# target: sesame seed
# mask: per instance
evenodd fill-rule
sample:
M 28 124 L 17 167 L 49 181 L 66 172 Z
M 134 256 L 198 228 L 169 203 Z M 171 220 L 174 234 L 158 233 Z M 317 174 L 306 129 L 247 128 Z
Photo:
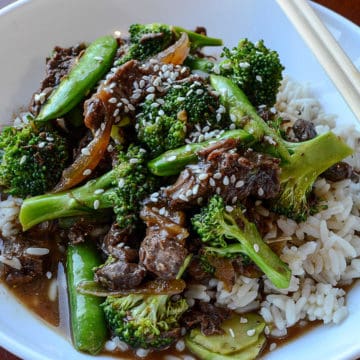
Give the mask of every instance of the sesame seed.
M 99 56 L 94 56 L 94 59 L 98 61 L 103 61 L 103 57 Z
M 86 156 L 89 156 L 90 154 L 90 152 L 88 148 L 86 147 L 81 149 L 81 153 Z
M 262 77 L 260 75 L 256 75 L 256 80 L 260 82 L 262 82 Z
M 168 70 L 168 66 L 164 64 L 164 65 L 161 66 L 161 68 L 162 72 L 166 72 Z
M 276 349 L 277 345 L 276 343 L 271 343 L 269 349 L 270 351 L 274 351 Z
M 132 111 L 135 111 L 135 107 L 130 103 L 128 105 L 128 109 Z
M 235 130 L 236 128 L 236 126 L 233 122 L 231 125 L 230 123 L 229 129 L 231 130 Z
M 248 321 L 248 319 L 244 317 L 240 317 L 240 323 L 247 323 Z
M 221 188 L 219 187 L 216 188 L 216 192 L 219 196 L 221 192 Z
M 148 94 L 145 99 L 149 101 L 153 100 L 155 98 L 155 94 L 151 93 L 152 94 Z
M 185 101 L 185 97 L 177 97 L 177 101 L 180 102 L 181 102 Z
M 90 175 L 92 172 L 92 170 L 91 169 L 87 169 L 83 171 L 83 175 L 86 176 Z
M 221 119 L 222 118 L 221 113 L 217 113 L 216 116 L 216 120 L 219 122 Z
M 159 214 L 161 215 L 165 215 L 166 211 L 165 207 L 163 207 L 159 210 Z
M 247 335 L 250 336 L 254 336 L 256 332 L 256 330 L 255 329 L 251 329 L 247 331 Z
M 185 195 L 187 196 L 185 197 L 190 197 L 192 194 L 192 189 L 188 189 L 190 190 L 187 190 Z
M 124 111 L 126 113 L 130 112 L 129 111 L 128 105 L 127 107 L 125 104 Z
M 235 186 L 236 188 L 240 188 L 240 187 L 244 186 L 245 182 L 242 180 L 240 180 L 236 182 Z
M 44 148 L 46 146 L 46 142 L 40 142 L 38 145 L 39 148 Z
M 197 204 L 200 205 L 201 205 L 201 204 L 203 200 L 202 196 L 201 198 L 200 196 L 197 200 Z
M 227 205 L 225 208 L 226 211 L 230 213 L 235 209 L 231 206 Z
M 191 95 L 193 92 L 193 91 L 191 88 L 186 94 L 187 97 Z
M 188 201 L 188 199 L 184 194 L 180 194 L 179 196 L 179 200 L 180 199 L 184 201 Z
M 154 86 L 151 86 L 149 87 L 145 90 L 149 93 L 154 93 L 155 91 L 155 90 Z
M 48 137 L 50 136 L 46 137 L 46 140 L 49 142 L 53 142 L 54 140 L 54 138 L 52 137 Z
M 104 192 L 106 190 L 102 189 L 98 189 L 93 192 L 95 193 L 93 194 L 98 195 Z
M 109 146 L 108 144 L 107 150 L 110 154 L 114 149 L 114 147 L 110 144 Z
M 100 205 L 100 204 L 99 200 L 95 200 L 93 206 L 96 211 L 99 207 Z
M 235 195 L 232 199 L 232 204 L 235 204 L 237 201 L 238 197 L 236 196 Z
M 113 97 L 109 99 L 108 102 L 113 104 L 117 103 L 117 99 L 114 97 Z
M 208 174 L 204 173 L 200 173 L 202 174 L 199 174 L 198 178 L 200 179 L 198 180 L 206 180 L 208 178 Z
M 210 186 L 215 187 L 216 185 L 215 180 L 212 178 L 210 178 L 209 182 Z
M 236 116 L 234 114 L 230 114 L 230 120 L 233 122 L 237 121 L 236 120 Z
M 116 106 L 118 108 L 122 107 L 124 105 L 120 102 L 118 102 Z
M 168 161 L 173 161 L 177 159 L 176 155 L 172 155 L 168 157 L 167 160 Z
M 231 336 L 231 337 L 235 338 L 235 334 L 232 328 L 229 328 L 229 333 Z
M 119 115 L 120 110 L 117 108 L 117 110 L 116 108 L 114 112 L 113 113 L 114 118 L 115 117 Z
M 260 252 L 259 251 L 259 245 L 258 244 L 254 244 L 253 247 L 256 253 Z
M 101 123 L 100 127 L 103 132 L 105 129 L 105 123 Z
M 160 98 L 156 100 L 158 104 L 159 103 L 161 105 L 162 105 L 166 102 L 162 99 Z
M 25 163 L 27 159 L 27 156 L 25 155 L 23 155 L 20 160 L 19 163 L 21 165 Z
M 221 179 L 222 175 L 222 174 L 218 172 L 214 174 L 213 177 L 213 178 L 218 180 Z
M 270 330 L 269 326 L 265 326 L 264 331 L 265 335 L 269 335 L 270 334 Z
M 192 190 L 192 193 L 195 195 L 197 195 L 199 189 L 199 185 L 198 184 L 194 185 L 194 186 Z
M 196 92 L 197 95 L 202 95 L 204 92 L 204 90 L 202 89 L 197 89 Z
M 264 195 L 264 191 L 262 187 L 261 186 L 258 190 L 258 194 L 259 196 L 263 196 Z
M 139 162 L 139 159 L 135 158 L 131 158 L 129 161 L 130 164 L 135 164 Z
M 139 82 L 139 87 L 142 88 L 145 86 L 145 82 L 142 78 Z
M 163 110 L 161 108 L 158 112 L 159 117 L 160 116 L 163 116 L 165 114 Z
M 229 185 L 229 179 L 227 175 L 223 178 L 223 183 L 225 186 Z
M 239 67 L 242 68 L 247 68 L 251 65 L 247 62 L 239 62 Z
M 233 174 L 232 176 L 231 174 L 230 180 L 231 184 L 234 184 L 236 180 L 236 176 Z
M 121 188 L 125 185 L 125 179 L 124 178 L 120 178 L 118 182 L 118 187 Z

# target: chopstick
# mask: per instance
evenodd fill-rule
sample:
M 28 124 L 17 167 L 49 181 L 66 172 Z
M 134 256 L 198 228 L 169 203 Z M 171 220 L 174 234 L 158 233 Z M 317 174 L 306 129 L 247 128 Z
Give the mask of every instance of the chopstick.
M 349 106 L 360 123 L 360 74 L 359 72 L 332 35 L 319 18 L 307 0 L 277 0 L 279 5 L 312 51 Z

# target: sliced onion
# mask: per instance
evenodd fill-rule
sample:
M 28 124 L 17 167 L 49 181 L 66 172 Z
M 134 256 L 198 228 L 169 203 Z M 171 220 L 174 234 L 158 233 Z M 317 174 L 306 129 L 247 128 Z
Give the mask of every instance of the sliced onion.
M 83 281 L 78 284 L 77 289 L 79 293 L 84 294 L 92 295 L 100 297 L 115 296 L 119 297 L 134 294 L 159 295 L 173 295 L 178 294 L 184 291 L 186 285 L 184 281 L 180 279 L 174 279 L 168 280 L 156 279 L 133 289 L 129 289 L 109 290 L 103 287 L 98 283 L 94 281 Z
M 102 124 L 99 129 L 95 131 L 94 138 L 87 146 L 88 151 L 85 155 L 82 151 L 71 165 L 63 171 L 62 176 L 59 182 L 56 186 L 53 191 L 56 192 L 64 191 L 75 186 L 87 178 L 96 167 L 103 157 L 109 143 L 112 125 L 112 118 L 109 116 L 105 116 L 105 120 Z
M 179 39 L 171 46 L 161 52 L 157 55 L 156 59 L 160 62 L 167 64 L 181 65 L 184 61 L 188 55 L 190 51 L 190 42 L 187 33 L 182 33 Z

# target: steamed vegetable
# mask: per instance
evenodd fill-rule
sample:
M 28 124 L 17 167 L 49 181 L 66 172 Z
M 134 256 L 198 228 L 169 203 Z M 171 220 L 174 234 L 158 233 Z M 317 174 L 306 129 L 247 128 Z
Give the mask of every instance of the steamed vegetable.
M 103 300 L 92 295 L 88 295 L 80 294 L 77 290 L 77 285 L 82 281 L 93 279 L 93 268 L 101 264 L 101 258 L 96 249 L 92 244 L 84 244 L 69 245 L 67 251 L 67 264 L 66 268 L 67 282 L 69 295 L 70 315 L 73 344 L 77 350 L 87 352 L 93 355 L 98 353 L 102 350 L 108 335 L 104 314 L 100 306 Z

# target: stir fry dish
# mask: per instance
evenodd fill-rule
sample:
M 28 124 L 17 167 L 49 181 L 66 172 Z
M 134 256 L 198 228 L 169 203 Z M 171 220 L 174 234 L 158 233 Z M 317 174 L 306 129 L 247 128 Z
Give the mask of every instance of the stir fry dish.
M 224 47 L 221 39 L 209 37 L 202 26 L 193 31 L 176 26 L 155 23 L 130 25 L 127 37 L 119 33 L 67 48 L 55 47 L 46 60 L 46 77 L 32 97 L 28 111 L 20 114 L 11 125 L 3 128 L 0 137 L 0 272 L 3 282 L 17 293 L 27 291 L 27 299 L 34 299 L 41 291 L 57 309 L 62 290 L 67 294 L 72 342 L 76 350 L 95 355 L 107 351 L 124 358 L 177 359 L 254 359 L 276 346 L 276 338 L 286 337 L 287 329 L 315 320 L 338 323 L 346 316 L 343 286 L 358 275 L 348 275 L 355 267 L 360 248 L 356 230 L 360 230 L 358 216 L 351 201 L 348 217 L 354 219 L 350 227 L 344 220 L 339 227 L 334 201 L 343 201 L 341 191 L 357 184 L 357 173 L 347 160 L 355 151 L 339 134 L 305 114 L 308 101 L 297 100 L 301 107 L 292 112 L 289 99 L 282 100 L 292 83 L 282 75 L 285 69 L 277 52 L 267 47 L 263 40 L 255 42 L 242 38 L 235 48 Z M 315 266 L 315 258 L 323 248 L 331 249 L 324 242 L 333 235 L 337 236 L 344 259 L 337 258 L 338 270 L 325 260 Z M 207 55 L 203 48 L 211 46 L 221 51 L 219 58 Z M 61 289 L 60 270 L 64 266 L 67 286 Z M 327 296 L 322 312 L 318 309 Z

